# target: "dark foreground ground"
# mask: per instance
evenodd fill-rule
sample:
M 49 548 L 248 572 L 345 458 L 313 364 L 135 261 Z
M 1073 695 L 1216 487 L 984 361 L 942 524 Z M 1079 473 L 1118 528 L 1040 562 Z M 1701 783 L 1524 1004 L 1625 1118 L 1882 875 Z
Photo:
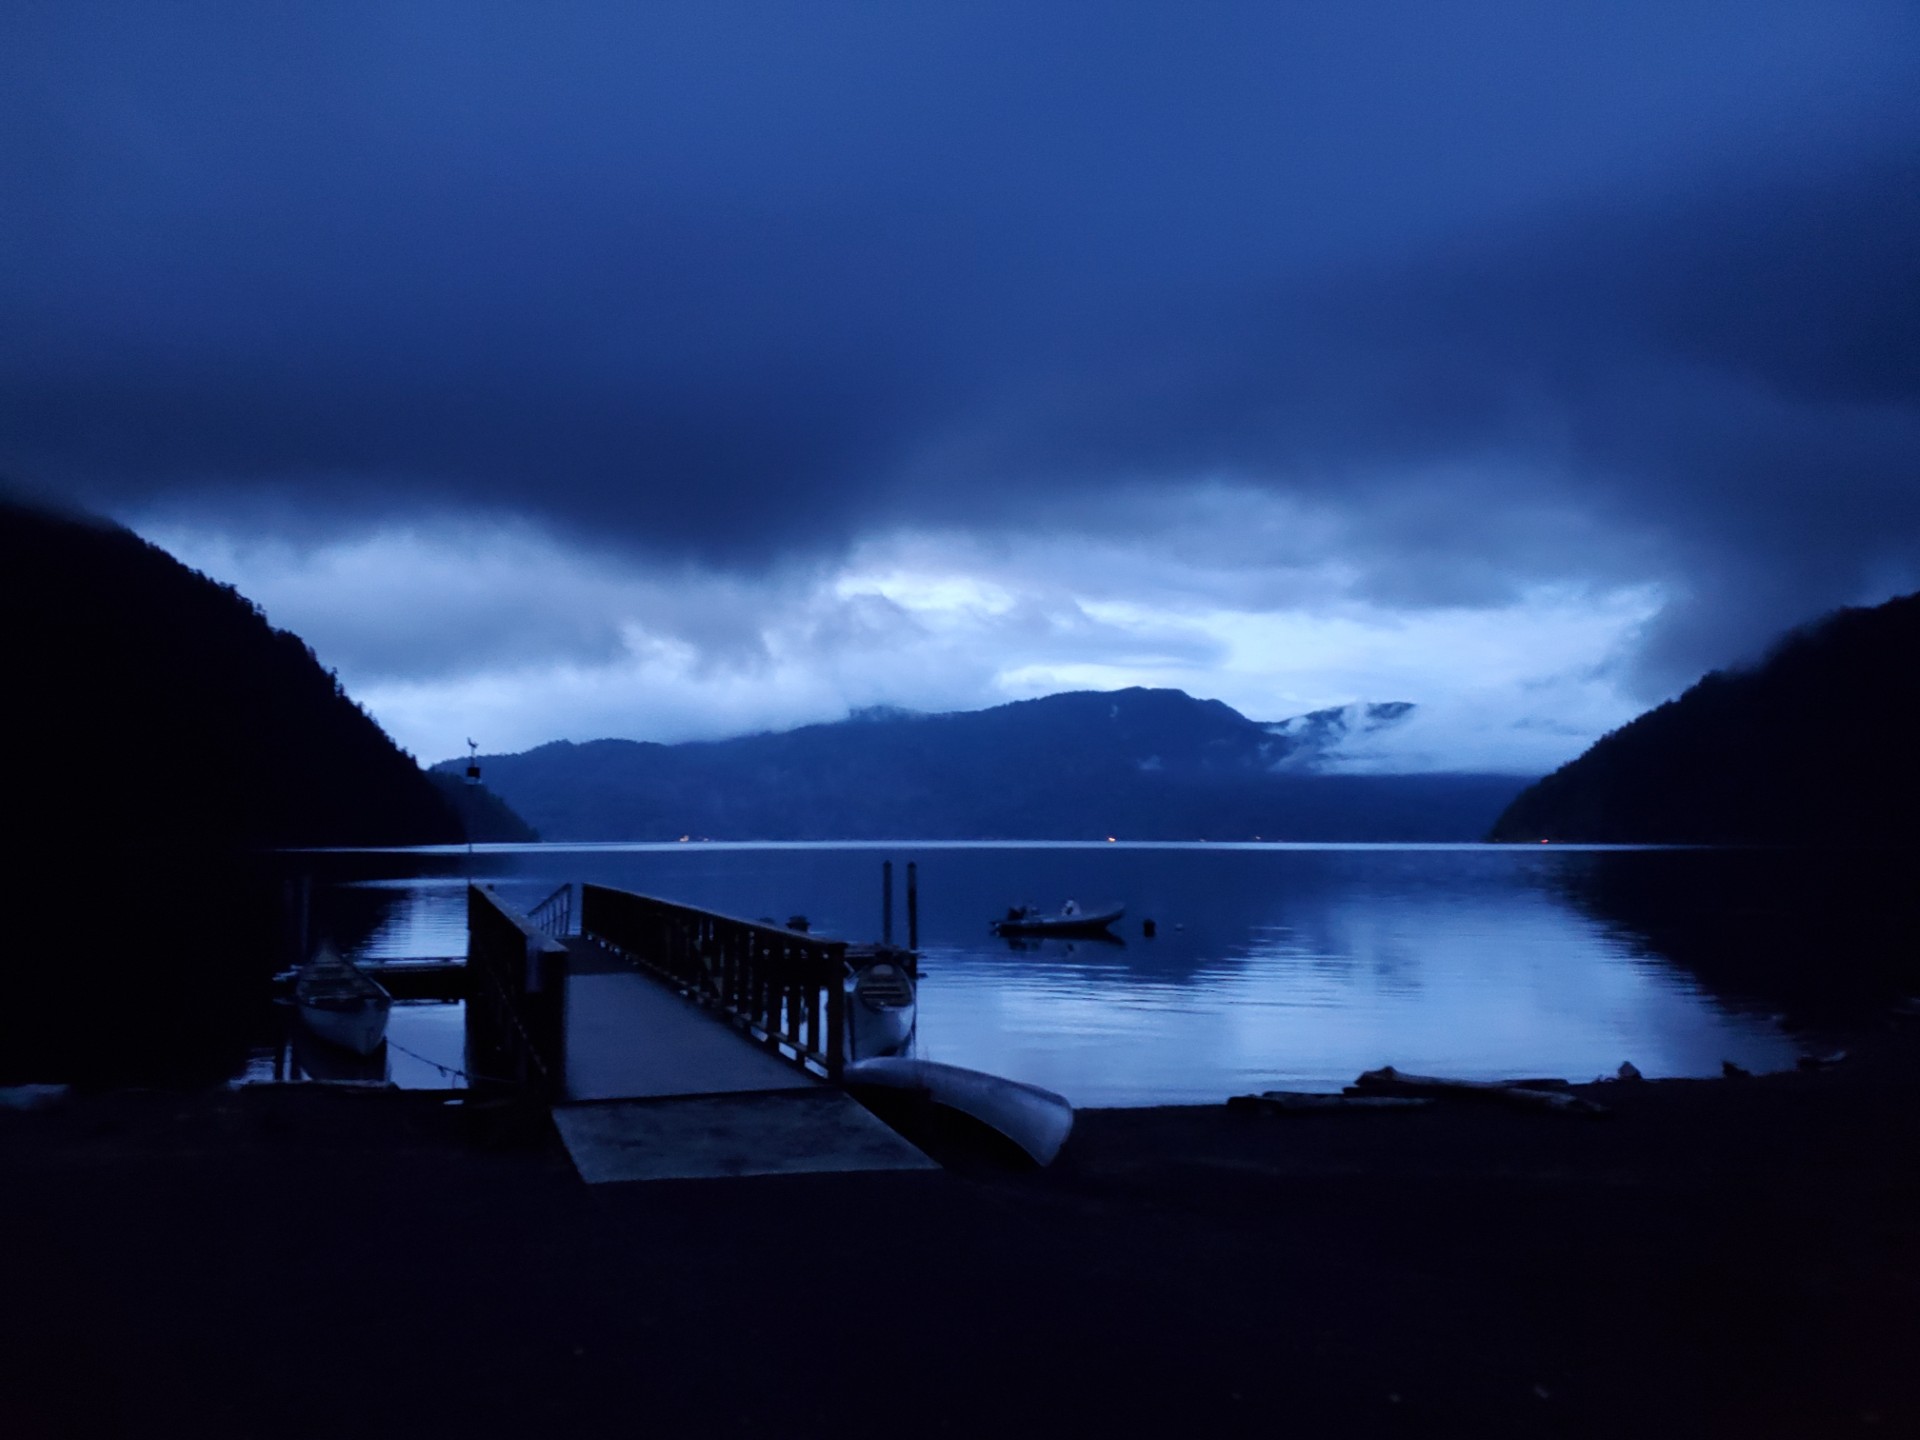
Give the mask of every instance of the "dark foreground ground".
M 1920 1168 L 1915 1143 L 1916 1038 L 1891 1034 L 1835 1071 L 1754 1079 L 1593 1088 L 1612 1113 L 1591 1120 L 1459 1105 L 1393 1114 L 1250 1116 L 1216 1108 L 1087 1112 L 1055 1168 L 584 1187 L 541 1117 L 390 1093 L 295 1091 L 78 1097 L 49 1112 L 1 1114 L 0 1435 L 384 1436 L 1084 1434 L 1782 1436 L 1920 1433 Z

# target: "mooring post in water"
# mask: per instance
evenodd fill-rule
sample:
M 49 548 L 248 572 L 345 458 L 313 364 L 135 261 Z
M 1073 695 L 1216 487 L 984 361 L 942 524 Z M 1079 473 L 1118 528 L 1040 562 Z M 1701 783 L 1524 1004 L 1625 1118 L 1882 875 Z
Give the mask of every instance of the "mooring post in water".
M 882 934 L 882 943 L 888 945 L 892 944 L 893 910 L 893 896 L 892 861 L 883 861 Z
M 917 951 L 918 945 L 917 933 L 918 929 L 917 914 L 917 862 L 908 862 L 906 870 L 906 908 L 907 948 L 911 951 Z

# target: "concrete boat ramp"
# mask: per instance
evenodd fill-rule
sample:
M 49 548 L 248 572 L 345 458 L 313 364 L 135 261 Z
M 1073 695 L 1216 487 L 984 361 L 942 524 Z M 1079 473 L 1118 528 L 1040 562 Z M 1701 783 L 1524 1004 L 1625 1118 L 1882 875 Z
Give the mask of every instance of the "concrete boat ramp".
M 590 1184 L 624 1181 L 721 1178 L 759 1175 L 936 1169 L 935 1163 L 842 1092 L 823 1089 L 583 1103 L 553 1107 L 554 1122 L 581 1178 Z
M 841 1090 L 746 1035 L 734 1024 L 595 942 L 569 936 L 565 943 L 563 1089 L 552 1109 L 554 1121 L 579 1173 L 587 1183 L 938 1168 L 931 1160 Z

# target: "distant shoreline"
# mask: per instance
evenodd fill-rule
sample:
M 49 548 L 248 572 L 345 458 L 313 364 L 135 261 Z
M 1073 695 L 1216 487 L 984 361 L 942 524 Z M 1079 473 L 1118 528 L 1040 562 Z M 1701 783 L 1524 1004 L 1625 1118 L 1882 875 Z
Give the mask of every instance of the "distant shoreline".
M 707 839 L 655 841 L 549 840 L 530 842 L 475 842 L 472 853 L 645 851 L 667 852 L 696 847 L 731 850 L 852 849 L 866 850 L 1053 849 L 1300 851 L 1487 851 L 1538 852 L 1543 842 L 1501 841 L 1313 841 L 1116 839 L 1110 840 L 956 839 L 724 840 Z M 1790 851 L 1794 847 L 1552 842 L 1550 849 L 1568 852 L 1618 852 L 1720 850 Z M 275 854 L 409 853 L 463 855 L 470 849 L 465 844 L 286 847 Z

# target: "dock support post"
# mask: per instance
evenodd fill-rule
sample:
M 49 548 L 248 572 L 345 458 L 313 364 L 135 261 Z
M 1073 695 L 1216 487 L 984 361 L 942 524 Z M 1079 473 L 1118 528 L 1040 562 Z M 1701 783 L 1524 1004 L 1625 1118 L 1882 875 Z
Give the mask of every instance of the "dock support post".
M 917 951 L 918 943 L 917 863 L 909 861 L 906 870 L 906 908 L 907 948 L 911 951 Z
M 882 933 L 882 944 L 891 945 L 893 929 L 893 868 L 891 860 L 883 862 Z
M 312 958 L 310 917 L 311 911 L 311 873 L 303 870 L 298 881 L 297 906 L 297 952 L 294 958 L 294 969 L 303 966 Z

